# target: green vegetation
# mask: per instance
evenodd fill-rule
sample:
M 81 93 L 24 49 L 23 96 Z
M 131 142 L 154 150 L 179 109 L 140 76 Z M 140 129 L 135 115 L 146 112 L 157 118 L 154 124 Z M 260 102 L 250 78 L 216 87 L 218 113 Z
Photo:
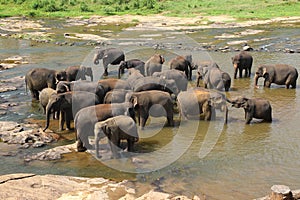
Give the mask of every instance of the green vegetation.
M 300 4 L 300 0 L 188 0 L 190 1 L 182 0 L 92 0 L 88 1 L 82 0 L 0 0 L 0 17 L 13 16 L 50 17 L 85 16 L 87 17 L 93 15 L 121 15 L 126 14 L 145 15 L 162 13 L 162 14 L 170 16 L 191 17 L 197 15 L 211 15 L 215 16 L 220 15 L 226 15 L 242 19 L 265 19 L 275 17 L 299 16 Z

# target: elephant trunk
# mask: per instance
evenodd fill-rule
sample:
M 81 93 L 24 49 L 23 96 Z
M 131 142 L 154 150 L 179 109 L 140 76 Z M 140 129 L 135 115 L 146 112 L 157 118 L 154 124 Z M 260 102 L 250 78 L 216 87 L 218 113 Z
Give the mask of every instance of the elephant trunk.
M 121 74 L 122 68 L 120 67 L 119 66 L 118 75 L 119 80 L 121 78 Z
M 51 102 L 49 102 L 46 107 L 46 124 L 44 129 L 42 130 L 44 131 L 49 127 L 50 119 L 51 112 L 53 105 Z
M 95 54 L 94 58 L 93 59 L 93 63 L 96 65 L 100 64 L 99 63 L 99 58 L 98 54 Z
M 92 82 L 93 82 L 93 75 L 91 73 L 90 77 Z
M 258 84 L 257 86 L 259 77 L 256 73 L 254 79 L 255 85 L 255 87 L 258 87 Z
M 228 108 L 225 104 L 224 107 L 224 113 L 225 111 L 224 116 L 224 124 L 227 124 L 228 118 Z

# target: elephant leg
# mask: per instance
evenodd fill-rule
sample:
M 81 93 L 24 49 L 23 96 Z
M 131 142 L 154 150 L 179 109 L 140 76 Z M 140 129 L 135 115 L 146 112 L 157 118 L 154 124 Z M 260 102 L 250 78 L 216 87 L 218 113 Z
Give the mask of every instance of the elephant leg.
M 145 113 L 144 115 L 141 115 L 141 128 L 144 129 L 146 122 L 149 116 L 149 113 Z
M 250 124 L 251 121 L 253 117 L 252 118 L 253 114 L 252 116 L 251 112 L 247 111 L 245 111 L 245 121 L 246 119 L 245 123 L 248 124 Z
M 173 112 L 172 109 L 171 111 L 167 113 L 167 118 L 169 127 L 170 126 L 174 126 Z
M 243 77 L 248 77 L 248 68 L 245 68 L 245 76 Z
M 271 82 L 269 80 L 265 79 L 264 83 L 264 87 L 266 87 L 270 88 L 271 84 Z
M 78 136 L 77 147 L 77 151 L 80 152 L 84 152 L 88 149 L 83 146 L 83 143 L 79 137 Z
M 118 143 L 121 141 L 115 141 L 114 142 L 115 138 L 111 138 L 109 141 L 109 143 L 112 153 L 112 158 L 119 158 L 118 149 Z
M 72 112 L 73 111 L 69 110 L 67 111 L 66 112 L 66 130 L 71 130 L 71 126 L 70 126 L 72 118 Z
M 237 77 L 237 70 L 239 69 L 235 68 L 234 75 L 234 79 L 238 78 Z
M 33 99 L 38 100 L 39 100 L 39 91 L 37 90 L 31 90 L 31 95 Z
M 59 131 L 65 130 L 63 128 L 65 121 L 66 113 L 64 111 L 60 111 L 59 122 Z
M 211 120 L 211 116 L 212 112 L 211 113 L 212 109 L 211 111 L 212 108 L 208 105 L 207 101 L 206 103 L 204 103 L 202 108 L 204 116 L 204 120 L 206 121 L 210 121 Z
M 242 68 L 239 68 L 239 77 L 242 78 L 242 74 L 243 70 Z

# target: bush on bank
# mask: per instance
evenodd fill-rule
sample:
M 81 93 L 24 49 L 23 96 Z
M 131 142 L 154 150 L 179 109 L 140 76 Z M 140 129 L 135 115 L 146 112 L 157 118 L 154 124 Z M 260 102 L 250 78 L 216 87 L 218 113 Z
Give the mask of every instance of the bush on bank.
M 233 0 L 229 1 L 225 0 L 192 0 L 188 1 L 182 0 L 92 0 L 88 1 L 82 0 L 0 0 L 0 17 L 19 16 L 42 17 L 65 17 L 84 16 L 88 17 L 92 15 L 116 15 L 131 14 L 138 15 L 161 14 L 170 16 L 189 17 L 197 15 L 211 15 L 215 16 L 220 15 L 227 15 L 241 19 L 264 19 L 276 17 L 299 16 L 300 4 L 300 0 Z

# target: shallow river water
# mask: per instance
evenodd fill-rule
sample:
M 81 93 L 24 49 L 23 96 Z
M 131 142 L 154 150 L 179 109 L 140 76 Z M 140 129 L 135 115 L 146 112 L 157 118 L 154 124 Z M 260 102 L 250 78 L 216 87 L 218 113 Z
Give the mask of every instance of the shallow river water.
M 285 63 L 294 66 L 300 71 L 300 58 L 299 53 L 289 54 L 275 49 L 290 48 L 299 48 L 300 44 L 299 26 L 291 27 L 271 27 L 259 26 L 254 29 L 268 31 L 255 35 L 243 36 L 237 39 L 216 39 L 224 33 L 230 34 L 243 31 L 244 29 L 230 29 L 196 30 L 187 33 L 174 31 L 135 31 L 113 32 L 112 46 L 117 46 L 125 50 L 127 58 L 138 58 L 145 60 L 157 51 L 165 56 L 166 62 L 163 68 L 167 68 L 167 62 L 176 54 L 192 53 L 195 61 L 208 60 L 215 60 L 223 70 L 229 72 L 233 78 L 233 69 L 230 58 L 237 52 L 206 51 L 201 47 L 205 44 L 225 46 L 230 42 L 240 40 L 246 40 L 255 48 L 264 50 L 251 52 L 254 58 L 254 64 L 251 78 L 245 78 L 233 80 L 231 90 L 226 94 L 228 98 L 244 95 L 248 97 L 262 97 L 269 100 L 273 109 L 273 123 L 260 123 L 256 119 L 249 125 L 244 124 L 244 110 L 229 107 L 229 117 L 228 124 L 224 126 L 222 119 L 223 113 L 217 112 L 217 120 L 212 122 L 198 121 L 179 122 L 179 117 L 175 114 L 176 126 L 172 128 L 162 126 L 164 119 L 153 119 L 146 129 L 140 132 L 143 138 L 136 144 L 136 150 L 145 154 L 139 157 L 142 161 L 134 169 L 134 173 L 118 162 L 110 161 L 100 162 L 88 153 L 76 153 L 66 154 L 62 160 L 54 161 L 36 161 L 28 163 L 24 162 L 23 156 L 35 152 L 58 145 L 73 143 L 72 133 L 65 131 L 61 135 L 68 135 L 67 139 L 41 149 L 34 149 L 20 150 L 17 156 L 9 157 L 1 156 L 0 174 L 24 172 L 42 174 L 55 174 L 94 177 L 98 176 L 120 180 L 125 179 L 134 180 L 138 184 L 150 183 L 164 191 L 176 194 L 182 194 L 191 197 L 197 194 L 204 194 L 210 199 L 250 199 L 263 196 L 269 192 L 271 186 L 275 184 L 285 184 L 294 189 L 300 188 L 300 131 L 299 127 L 300 117 L 300 86 L 298 80 L 296 89 L 287 90 L 283 87 L 273 86 L 269 89 L 263 88 L 255 89 L 253 79 L 254 70 L 259 64 L 270 63 Z M 25 40 L 6 39 L 0 38 L 0 45 L 1 59 L 14 55 L 27 56 L 29 63 L 7 70 L 0 72 L 0 80 L 24 75 L 30 69 L 36 67 L 43 67 L 55 69 L 63 69 L 68 66 L 82 64 L 92 66 L 95 74 L 94 79 L 101 79 L 101 66 L 92 65 L 94 46 L 78 45 L 72 46 L 41 43 Z M 41 120 L 45 118 L 36 103 L 32 103 L 30 95 L 26 93 L 25 86 L 15 91 L 0 93 L 0 101 L 18 102 L 19 106 L 11 109 L 6 115 L 0 117 L 0 120 L 10 120 L 22 122 L 26 118 Z M 117 75 L 116 67 L 112 66 L 109 70 L 111 78 Z M 0 142 L 0 148 L 4 151 L 10 151 L 10 147 Z M 195 70 L 192 79 L 189 86 L 195 85 Z M 153 49 L 153 44 L 158 44 L 158 50 Z M 124 160 L 125 166 L 128 161 Z

